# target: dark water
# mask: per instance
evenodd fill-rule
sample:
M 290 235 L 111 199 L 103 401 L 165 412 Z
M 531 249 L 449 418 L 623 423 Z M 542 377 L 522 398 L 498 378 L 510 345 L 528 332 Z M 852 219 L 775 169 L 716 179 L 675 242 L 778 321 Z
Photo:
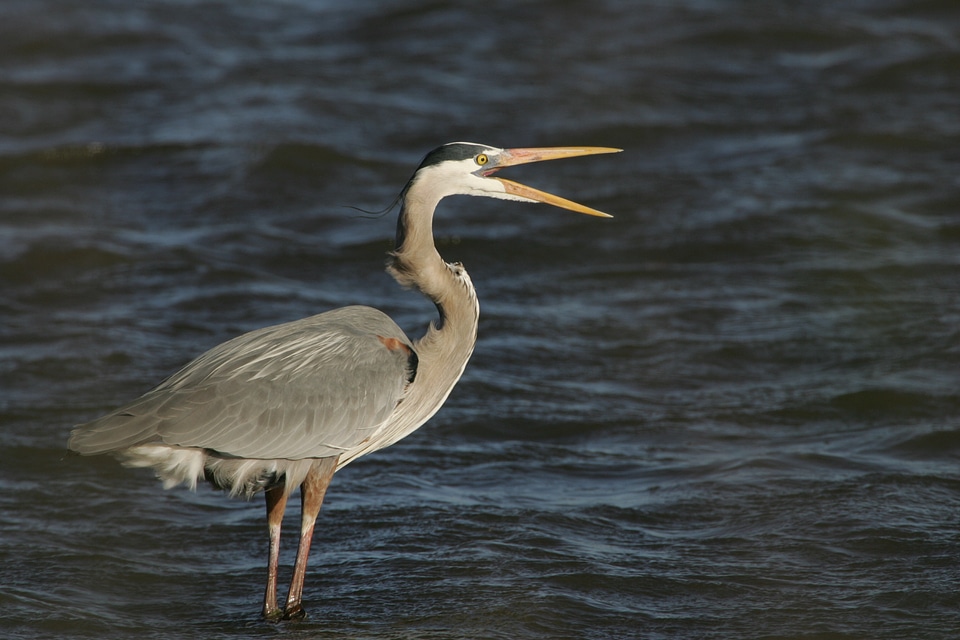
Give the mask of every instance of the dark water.
M 0 636 L 18 638 L 956 638 L 960 630 L 960 8 L 953 0 L 869 2 L 306 2 L 4 0 L 0 22 Z M 376 304 L 417 336 L 434 313 L 428 301 L 398 288 L 382 269 L 395 217 L 365 218 L 346 205 L 378 210 L 390 203 L 426 150 L 455 139 L 509 146 L 584 144 L 624 147 L 625 153 L 525 168 L 512 176 L 616 214 L 609 222 L 536 206 L 462 198 L 444 202 L 436 224 L 441 254 L 470 268 L 483 310 L 477 354 L 444 409 L 417 434 L 338 473 L 321 517 L 305 593 L 308 621 L 275 627 L 258 621 L 267 546 L 262 504 L 230 501 L 210 489 L 164 491 L 148 472 L 126 470 L 110 459 L 64 457 L 69 428 L 143 392 L 196 354 L 240 332 L 352 303 Z M 295 509 L 289 516 L 283 581 L 291 569 Z

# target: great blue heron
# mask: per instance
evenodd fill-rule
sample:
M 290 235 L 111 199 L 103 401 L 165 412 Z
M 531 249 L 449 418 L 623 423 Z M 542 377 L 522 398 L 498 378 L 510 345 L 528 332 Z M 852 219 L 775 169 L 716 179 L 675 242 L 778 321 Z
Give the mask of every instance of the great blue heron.
M 441 198 L 461 194 L 529 202 L 542 202 L 586 214 L 608 217 L 605 213 L 493 175 L 501 167 L 621 150 L 601 147 L 505 149 L 458 141 L 430 151 L 402 192 L 396 242 L 388 270 L 402 286 L 417 288 L 436 305 L 440 316 L 420 339 L 412 342 L 387 315 L 371 307 L 351 306 L 241 335 L 206 352 L 137 400 L 73 430 L 68 447 L 81 454 L 113 453 L 131 467 L 152 467 L 167 488 L 183 483 L 192 488 L 202 479 L 237 496 L 251 497 L 260 490 L 265 492 L 269 533 L 268 577 L 262 613 L 267 620 L 303 618 L 302 590 L 314 525 L 333 472 L 361 456 L 397 442 L 426 422 L 442 405 L 465 368 L 476 342 L 479 308 L 472 282 L 462 265 L 446 263 L 437 252 L 432 233 L 433 214 Z M 302 513 L 300 540 L 288 597 L 281 611 L 276 598 L 280 528 L 289 493 L 301 488 Z

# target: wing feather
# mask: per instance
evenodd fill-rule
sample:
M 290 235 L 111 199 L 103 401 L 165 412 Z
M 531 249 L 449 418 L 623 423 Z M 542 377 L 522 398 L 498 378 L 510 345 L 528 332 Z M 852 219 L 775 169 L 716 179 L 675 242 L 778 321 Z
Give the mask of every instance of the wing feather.
M 228 456 L 265 459 L 278 458 L 295 459 L 334 456 L 361 443 L 381 428 L 402 398 L 410 374 L 410 358 L 402 349 L 387 349 L 382 338 L 397 339 L 413 352 L 411 343 L 395 323 L 380 311 L 367 307 L 347 307 L 305 319 L 244 334 L 205 353 L 139 399 L 98 420 L 76 427 L 69 446 L 82 454 L 115 451 L 150 442 L 209 449 Z

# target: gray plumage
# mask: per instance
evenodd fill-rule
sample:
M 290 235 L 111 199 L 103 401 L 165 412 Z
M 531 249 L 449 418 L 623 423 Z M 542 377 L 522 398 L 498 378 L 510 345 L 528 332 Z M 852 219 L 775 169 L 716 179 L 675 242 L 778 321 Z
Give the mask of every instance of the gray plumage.
M 79 426 L 69 445 L 80 454 L 97 454 L 148 444 L 201 448 L 221 457 L 302 459 L 329 457 L 342 454 L 374 436 L 403 397 L 405 387 L 414 376 L 411 342 L 388 316 L 371 307 L 351 306 L 292 322 L 256 330 L 233 339 L 206 352 L 140 398 L 95 421 Z M 380 338 L 397 339 L 410 350 L 388 349 Z
M 127 467 L 152 467 L 167 488 L 183 483 L 193 489 L 201 479 L 246 498 L 270 486 L 281 485 L 287 494 L 301 484 L 317 459 L 337 457 L 374 441 L 414 380 L 418 361 L 410 340 L 388 316 L 371 307 L 351 306 L 241 335 L 206 352 L 143 396 L 103 417 L 75 428 L 68 446 L 80 454 L 115 453 Z

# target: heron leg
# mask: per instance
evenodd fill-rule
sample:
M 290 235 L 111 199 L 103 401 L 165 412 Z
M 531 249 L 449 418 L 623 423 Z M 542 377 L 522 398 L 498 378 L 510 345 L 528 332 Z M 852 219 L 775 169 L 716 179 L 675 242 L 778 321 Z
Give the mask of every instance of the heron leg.
M 262 614 L 266 620 L 275 621 L 281 619 L 283 615 L 282 611 L 277 605 L 277 588 L 279 553 L 281 524 L 284 514 L 288 496 L 283 485 L 268 488 L 265 492 L 267 516 L 269 532 L 269 553 L 267 583 Z
M 315 524 L 326 492 L 337 466 L 338 457 L 320 459 L 312 468 L 301 486 L 301 497 L 302 507 L 300 540 L 291 583 L 283 614 L 284 620 L 299 620 L 306 616 L 301 603 L 304 580 Z

